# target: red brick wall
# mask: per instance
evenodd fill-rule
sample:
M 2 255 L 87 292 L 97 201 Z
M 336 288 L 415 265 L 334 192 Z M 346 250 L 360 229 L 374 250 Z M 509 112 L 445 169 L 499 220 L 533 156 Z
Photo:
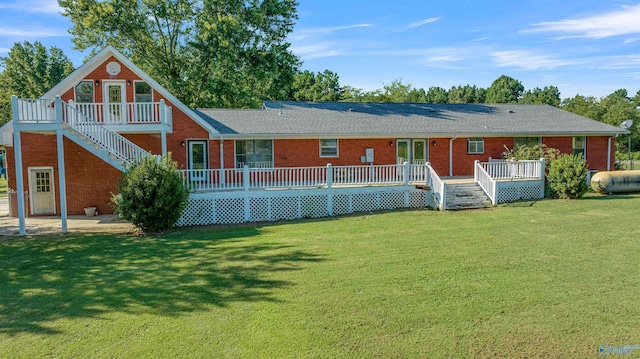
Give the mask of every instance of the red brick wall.
M 586 142 L 586 159 L 589 166 L 589 170 L 607 170 L 607 153 L 608 155 L 607 146 L 609 137 L 600 136 L 602 137 L 587 137 Z M 615 139 L 612 139 L 610 153 L 611 154 L 610 161 L 611 170 L 614 170 L 614 161 Z
M 394 164 L 396 156 L 395 139 L 342 139 L 338 140 L 338 157 L 320 157 L 320 139 L 294 139 L 280 140 L 276 139 L 273 144 L 274 158 L 274 166 L 279 167 L 325 166 L 330 163 L 333 165 L 361 165 L 361 156 L 364 156 L 367 148 L 374 148 L 374 164 Z M 393 147 L 389 144 L 393 141 Z

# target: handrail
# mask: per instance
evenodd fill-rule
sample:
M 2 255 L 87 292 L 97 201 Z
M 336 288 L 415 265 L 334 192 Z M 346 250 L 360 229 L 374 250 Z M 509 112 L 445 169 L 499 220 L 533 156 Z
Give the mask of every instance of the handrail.
M 426 165 L 429 173 L 428 182 L 427 182 L 431 189 L 434 197 L 435 203 L 437 208 L 441 210 L 446 210 L 446 183 L 441 179 L 437 173 L 428 161 Z
M 206 191 L 238 189 L 297 188 L 311 187 L 356 186 L 387 185 L 407 185 L 411 182 L 426 183 L 427 173 L 426 165 L 373 165 L 351 166 L 334 166 L 330 165 L 324 166 L 298 167 L 264 167 L 256 168 L 246 165 L 240 168 L 222 169 L 199 169 L 179 170 L 185 184 L 193 191 Z
M 83 113 L 61 100 L 62 110 L 62 122 L 85 137 L 88 140 L 96 144 L 106 150 L 112 155 L 121 161 L 126 165 L 131 165 L 140 161 L 142 158 L 151 155 L 146 151 L 131 141 L 119 134 L 106 128 Z
M 479 161 L 475 161 L 474 170 L 474 181 L 482 188 L 485 193 L 491 200 L 493 205 L 497 205 L 497 195 L 496 197 L 497 189 L 497 181 L 491 177 L 489 173 L 485 169 Z
M 75 108 L 84 115 L 98 123 L 103 124 L 161 124 L 172 125 L 171 112 L 171 107 L 167 106 L 163 99 L 159 102 L 109 103 L 79 103 L 69 100 L 68 105 Z M 17 115 L 16 119 L 18 123 L 55 123 L 55 99 L 47 99 L 21 98 L 15 103 Z
M 540 179 L 544 177 L 541 167 L 542 165 L 540 161 L 534 160 L 520 160 L 522 161 L 479 162 L 479 164 L 491 178 L 498 180 L 530 179 Z

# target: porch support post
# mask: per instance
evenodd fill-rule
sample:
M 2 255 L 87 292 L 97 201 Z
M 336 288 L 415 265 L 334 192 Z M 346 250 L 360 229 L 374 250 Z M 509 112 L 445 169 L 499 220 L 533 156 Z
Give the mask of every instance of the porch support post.
M 24 191 L 22 157 L 21 151 L 22 151 L 21 143 L 20 128 L 18 112 L 18 100 L 17 96 L 13 95 L 11 96 L 12 108 L 12 114 L 14 126 L 14 150 L 15 166 L 16 186 L 18 206 L 19 235 L 23 237 L 26 233 L 25 228 L 25 212 Z
M 544 198 L 545 192 L 545 158 L 541 158 L 540 161 L 541 165 L 540 166 L 540 179 L 541 185 L 540 194 L 540 198 Z
M 62 233 L 67 233 L 67 214 L 66 191 L 66 182 L 64 158 L 64 153 L 62 129 L 62 102 L 59 96 L 56 96 L 54 101 L 55 105 L 54 105 L 56 113 L 56 120 L 58 127 L 56 130 L 56 135 L 57 147 L 59 184 L 60 202 L 61 228 Z
M 169 124 L 169 121 L 167 119 L 167 107 L 165 103 L 164 99 L 161 99 L 159 104 L 160 118 L 160 122 L 162 127 L 161 132 L 161 152 L 162 156 L 167 156 L 167 149 L 166 128 Z
M 223 138 L 224 137 L 220 136 L 219 150 L 220 162 L 220 183 L 223 184 L 225 183 L 225 174 L 224 167 L 225 169 L 224 162 L 224 149 Z
M 166 156 L 167 154 L 167 145 L 166 130 L 163 128 L 161 131 L 161 146 L 162 156 Z
M 403 165 L 403 169 L 404 185 L 407 186 L 409 185 L 409 178 L 410 170 L 409 163 L 405 161 Z
M 331 163 L 327 164 L 326 180 L 327 184 L 327 188 L 331 189 L 332 187 L 333 173 L 333 169 Z

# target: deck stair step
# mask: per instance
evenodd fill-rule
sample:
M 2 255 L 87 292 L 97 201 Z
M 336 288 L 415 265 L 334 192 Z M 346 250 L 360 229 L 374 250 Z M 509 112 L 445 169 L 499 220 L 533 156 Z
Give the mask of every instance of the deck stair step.
M 469 209 L 486 208 L 491 206 L 491 200 L 486 195 L 480 186 L 476 183 L 461 183 L 459 184 L 447 184 L 446 198 L 445 198 L 447 210 L 458 210 Z

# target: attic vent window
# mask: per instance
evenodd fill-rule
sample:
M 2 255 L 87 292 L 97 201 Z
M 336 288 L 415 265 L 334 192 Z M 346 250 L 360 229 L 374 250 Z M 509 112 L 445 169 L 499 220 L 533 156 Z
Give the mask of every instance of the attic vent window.
M 109 62 L 106 66 L 106 70 L 109 75 L 114 76 L 118 75 L 121 71 L 121 67 L 119 63 L 115 62 Z

